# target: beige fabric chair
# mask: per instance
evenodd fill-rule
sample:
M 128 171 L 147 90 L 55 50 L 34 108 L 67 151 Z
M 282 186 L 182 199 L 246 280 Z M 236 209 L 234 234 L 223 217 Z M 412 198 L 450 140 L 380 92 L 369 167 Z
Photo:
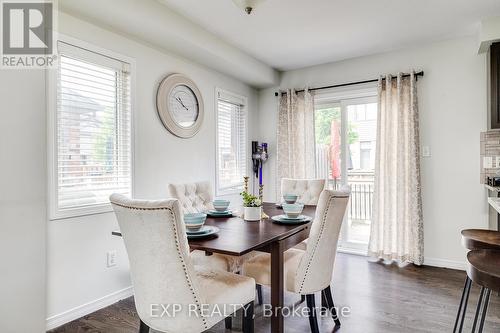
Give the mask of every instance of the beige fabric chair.
M 184 214 L 189 213 L 201 213 L 213 208 L 213 196 L 210 182 L 206 181 L 182 184 L 168 184 L 168 190 L 170 197 L 178 199 Z M 210 256 L 206 256 L 204 251 L 199 251 L 195 250 L 191 254 L 192 261 L 195 266 L 202 266 L 214 268 L 231 272 L 235 272 L 239 270 L 238 266 L 239 262 L 233 257 L 216 254 Z
M 213 194 L 211 186 L 207 180 L 202 182 L 199 182 L 183 184 L 169 184 L 168 189 L 170 197 L 178 199 L 184 213 L 192 213 L 205 212 L 206 210 L 213 209 Z
M 225 318 L 223 315 L 211 313 L 216 306 L 224 310 L 226 316 L 235 311 L 233 304 L 247 304 L 244 321 L 244 331 L 253 332 L 253 302 L 255 295 L 255 281 L 251 278 L 237 275 L 222 271 L 208 269 L 193 265 L 190 255 L 181 209 L 178 200 L 173 199 L 158 201 L 132 200 L 114 193 L 110 199 L 117 218 L 129 258 L 132 283 L 134 288 L 136 309 L 141 321 L 141 332 L 148 332 L 150 328 L 163 332 L 203 332 Z M 174 316 L 163 315 L 163 306 L 177 304 L 181 306 L 180 311 Z M 207 316 L 203 311 L 206 307 L 211 315 Z
M 170 196 L 179 200 L 183 211 L 183 213 L 194 213 L 205 212 L 210 209 L 213 209 L 213 198 L 211 184 L 207 181 L 183 184 L 169 184 L 168 188 Z M 244 260 L 251 258 L 255 253 L 253 252 L 240 257 L 218 254 L 214 254 L 210 256 L 206 256 L 204 251 L 195 250 L 191 253 L 191 257 L 195 265 L 199 266 L 203 266 L 225 270 L 229 272 L 236 273 L 241 271 L 241 266 Z
M 299 179 L 283 178 L 281 181 L 281 195 L 288 194 L 294 194 L 298 195 L 298 202 L 307 205 L 317 205 L 321 193 L 325 187 L 326 179 Z M 284 200 L 281 197 L 280 200 Z
M 326 179 L 299 179 L 283 178 L 281 182 L 281 194 L 294 194 L 298 195 L 297 201 L 306 205 L 317 205 L 321 192 L 325 189 L 326 183 Z M 294 248 L 306 251 L 307 243 L 307 239 L 299 244 L 297 244 Z
M 332 309 L 334 307 L 330 289 L 338 240 L 342 223 L 350 195 L 350 191 L 339 191 L 323 190 L 319 198 L 315 217 L 312 223 L 306 250 L 302 251 L 292 248 L 284 253 L 284 279 L 286 290 L 306 296 L 307 304 L 314 315 L 314 293 L 321 291 L 328 301 L 328 305 L 339 326 L 340 322 Z M 253 277 L 259 285 L 269 285 L 271 277 L 270 255 L 266 253 L 257 255 L 244 263 L 242 273 L 247 276 Z M 311 320 L 311 331 L 317 332 L 317 320 Z

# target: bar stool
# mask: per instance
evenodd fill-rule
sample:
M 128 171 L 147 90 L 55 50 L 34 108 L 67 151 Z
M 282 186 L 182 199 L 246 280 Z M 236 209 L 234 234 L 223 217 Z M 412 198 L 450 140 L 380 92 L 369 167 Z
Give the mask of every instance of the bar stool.
M 480 319 L 477 333 L 483 332 L 484 323 L 487 313 L 490 295 L 491 291 L 500 291 L 500 250 L 472 250 L 467 255 L 467 274 L 470 280 L 481 286 L 481 291 L 477 306 L 473 324 L 472 333 L 475 333 L 478 322 L 478 318 L 480 317 Z
M 483 249 L 500 250 L 500 232 L 491 230 L 479 229 L 466 229 L 461 231 L 462 241 L 462 245 L 469 250 L 479 250 Z M 453 332 L 462 332 L 463 325 L 467 308 L 470 291 L 472 282 L 468 275 L 466 278 L 465 283 L 460 302 L 453 330 Z

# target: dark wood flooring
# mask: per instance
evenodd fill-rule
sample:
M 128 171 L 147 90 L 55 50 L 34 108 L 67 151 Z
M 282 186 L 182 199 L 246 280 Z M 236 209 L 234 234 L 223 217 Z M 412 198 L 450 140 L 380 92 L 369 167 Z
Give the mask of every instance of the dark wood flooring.
M 465 272 L 447 269 L 430 267 L 418 267 L 411 265 L 401 267 L 368 261 L 366 257 L 338 254 L 334 274 L 333 289 L 334 299 L 337 307 L 351 307 L 350 317 L 342 318 L 342 328 L 337 332 L 354 333 L 449 332 L 453 330 L 453 325 L 465 277 Z M 82 332 L 103 333 L 138 333 L 138 319 L 134 306 L 133 298 L 129 298 L 53 330 L 50 333 L 78 333 Z M 500 332 L 500 298 L 496 293 L 492 293 L 489 311 L 484 332 Z M 285 331 L 291 333 L 301 333 L 310 331 L 307 318 L 299 317 L 290 317 L 285 320 Z M 470 332 L 479 291 L 478 287 L 474 286 L 471 294 L 464 332 Z M 256 332 L 270 332 L 270 319 L 261 317 L 262 307 L 256 306 Z M 320 332 L 332 332 L 334 320 L 324 317 L 320 323 Z M 298 295 L 286 293 L 285 304 L 292 304 L 298 300 Z M 223 322 L 212 328 L 207 332 L 227 332 Z M 233 331 L 237 332 L 241 326 L 239 320 L 234 320 Z M 269 290 L 264 287 L 264 300 L 269 302 Z

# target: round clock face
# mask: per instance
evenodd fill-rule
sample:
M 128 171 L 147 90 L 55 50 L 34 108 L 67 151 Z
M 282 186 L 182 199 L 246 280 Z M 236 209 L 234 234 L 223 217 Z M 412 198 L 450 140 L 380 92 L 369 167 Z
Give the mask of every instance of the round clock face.
M 181 127 L 186 128 L 193 126 L 198 118 L 199 114 L 199 104 L 197 98 L 195 94 L 187 85 L 180 84 L 171 89 L 169 94 L 167 104 L 168 102 L 168 108 L 174 122 Z

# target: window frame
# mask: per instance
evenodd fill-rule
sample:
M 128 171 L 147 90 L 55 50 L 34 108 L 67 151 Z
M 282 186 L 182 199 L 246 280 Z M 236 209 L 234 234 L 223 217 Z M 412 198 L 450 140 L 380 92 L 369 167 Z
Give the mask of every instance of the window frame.
M 57 168 L 58 164 L 57 143 L 57 132 L 58 130 L 56 122 L 57 117 L 58 71 L 59 65 L 53 68 L 46 69 L 47 102 L 47 164 L 48 182 L 47 187 L 49 220 L 58 220 L 104 213 L 112 212 L 112 207 L 110 203 L 95 204 L 84 207 L 79 207 L 67 209 L 59 209 L 58 204 L 58 181 Z M 135 102 L 135 86 L 136 64 L 135 59 L 68 36 L 59 33 L 54 45 L 57 47 L 59 41 L 70 45 L 79 48 L 129 64 L 130 72 L 130 121 L 131 125 L 130 142 L 130 163 L 131 185 L 131 195 L 133 196 L 135 192 Z
M 215 98 L 214 104 L 215 106 L 215 137 L 215 196 L 227 196 L 241 193 L 244 183 L 244 179 L 241 180 L 241 190 L 237 187 L 233 187 L 228 189 L 224 188 L 220 188 L 219 173 L 219 146 L 218 137 L 219 111 L 218 107 L 219 101 L 219 94 L 227 95 L 243 101 L 244 122 L 245 134 L 244 138 L 245 142 L 245 151 L 246 155 L 245 164 L 245 173 L 248 174 L 249 166 L 248 159 L 250 155 L 248 139 L 249 135 L 248 130 L 249 129 L 248 122 L 249 117 L 248 112 L 248 97 L 239 94 L 217 87 L 216 87 L 214 96 Z

